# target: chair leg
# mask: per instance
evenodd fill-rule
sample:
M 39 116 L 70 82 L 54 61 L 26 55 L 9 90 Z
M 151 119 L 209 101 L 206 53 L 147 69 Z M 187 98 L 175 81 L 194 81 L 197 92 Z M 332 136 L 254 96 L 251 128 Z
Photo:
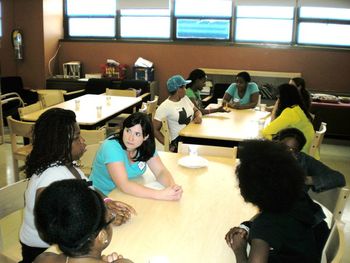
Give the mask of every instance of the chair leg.
M 18 160 L 13 157 L 13 166 L 14 180 L 15 182 L 19 181 L 19 167 Z

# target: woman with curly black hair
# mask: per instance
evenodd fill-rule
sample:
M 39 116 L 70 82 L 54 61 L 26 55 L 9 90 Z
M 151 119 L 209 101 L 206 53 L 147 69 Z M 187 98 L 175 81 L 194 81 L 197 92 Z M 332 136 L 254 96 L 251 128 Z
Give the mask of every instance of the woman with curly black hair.
M 276 103 L 277 106 L 275 111 L 273 111 L 271 118 L 271 122 L 262 130 L 262 134 L 264 138 L 270 139 L 281 130 L 287 128 L 296 128 L 302 131 L 307 141 L 302 151 L 308 153 L 314 137 L 315 132 L 312 123 L 312 118 L 309 112 L 306 108 L 296 87 L 292 85 L 288 84 L 283 84 L 278 87 L 279 93 L 279 98 Z
M 225 238 L 228 245 L 234 252 L 238 262 L 284 262 L 319 262 L 321 253 L 318 251 L 312 227 L 314 222 L 314 218 L 303 191 L 305 174 L 297 162 L 284 145 L 269 141 L 252 140 L 243 142 L 239 150 L 240 162 L 236 170 L 237 176 L 242 197 L 259 208 L 259 212 L 250 222 L 245 222 L 239 227 L 234 227 L 227 233 Z M 247 256 L 246 247 L 248 241 L 251 246 L 250 252 Z
M 25 167 L 26 175 L 30 179 L 28 187 L 25 193 L 26 204 L 24 210 L 24 217 L 20 232 L 20 240 L 22 248 L 23 263 L 28 263 L 33 261 L 35 257 L 47 249 L 49 245 L 40 238 L 34 223 L 33 211 L 37 198 L 45 188 L 53 182 L 65 179 L 87 179 L 81 170 L 75 166 L 75 162 L 82 156 L 85 151 L 85 141 L 80 134 L 80 128 L 76 121 L 76 117 L 73 111 L 57 108 L 53 108 L 44 112 L 35 123 L 33 133 L 33 148 L 26 161 Z M 110 208 L 117 214 L 119 220 L 121 215 L 126 215 L 120 223 L 122 223 L 129 218 L 130 214 L 133 210 L 129 205 L 109 199 L 106 199 Z
M 182 195 L 182 187 L 176 184 L 171 174 L 162 162 L 155 149 L 155 143 L 154 132 L 151 120 L 148 115 L 140 112 L 132 113 L 123 123 L 123 126 L 118 136 L 113 136 L 105 140 L 98 151 L 95 158 L 90 178 L 94 186 L 105 194 L 108 194 L 117 187 L 123 192 L 140 197 L 164 200 L 179 200 Z M 165 188 L 161 190 L 151 189 L 130 180 L 139 177 L 145 172 L 148 165 L 155 177 Z
M 36 258 L 35 263 L 46 263 L 53 262 L 62 263 L 85 262 L 132 262 L 124 259 L 115 252 L 107 256 L 102 256 L 102 251 L 109 245 L 113 233 L 110 225 L 114 219 L 107 211 L 103 200 L 100 194 L 90 188 L 87 182 L 82 180 L 69 179 L 55 182 L 44 189 L 38 198 L 35 208 L 35 221 L 41 237 L 49 244 L 57 244 L 60 249 L 63 253 L 59 254 L 45 252 Z

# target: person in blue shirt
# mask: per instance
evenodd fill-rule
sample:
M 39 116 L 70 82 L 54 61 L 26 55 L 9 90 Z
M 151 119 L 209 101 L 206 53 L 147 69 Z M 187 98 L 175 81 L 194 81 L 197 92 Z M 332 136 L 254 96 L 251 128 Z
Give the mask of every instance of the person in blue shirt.
M 251 82 L 251 78 L 248 72 L 239 72 L 236 77 L 236 83 L 232 83 L 228 88 L 225 93 L 223 99 L 223 104 L 229 107 L 236 109 L 244 109 L 255 108 L 258 102 L 259 96 L 259 89 L 256 83 Z
M 113 136 L 106 139 L 102 144 L 97 153 L 94 161 L 90 179 L 95 187 L 107 196 L 111 191 L 117 187 L 125 193 L 140 197 L 163 200 L 179 200 L 182 195 L 182 188 L 174 182 L 174 179 L 162 162 L 155 149 L 155 141 L 153 127 L 149 116 L 143 113 L 138 112 L 132 114 L 124 121 L 123 126 L 118 136 Z M 166 188 L 160 190 L 151 189 L 130 180 L 141 176 L 146 170 L 146 165 L 150 168 L 158 182 Z

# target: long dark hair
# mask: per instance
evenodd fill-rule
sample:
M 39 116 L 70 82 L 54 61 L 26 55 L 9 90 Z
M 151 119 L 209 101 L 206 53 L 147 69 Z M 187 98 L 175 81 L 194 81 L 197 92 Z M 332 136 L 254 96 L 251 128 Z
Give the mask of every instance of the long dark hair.
M 149 136 L 141 145 L 137 150 L 137 153 L 133 161 L 141 161 L 145 162 L 152 158 L 155 152 L 155 140 L 153 126 L 150 118 L 146 113 L 137 112 L 132 114 L 127 118 L 123 121 L 123 126 L 119 133 L 118 140 L 123 149 L 126 150 L 126 147 L 123 141 L 123 133 L 125 128 L 130 128 L 138 124 L 141 126 L 142 130 L 143 137 Z
M 276 113 L 276 117 L 277 117 L 281 114 L 284 109 L 292 107 L 296 105 L 298 105 L 302 110 L 309 120 L 312 121 L 312 118 L 304 103 L 301 98 L 300 94 L 298 90 L 295 86 L 288 84 L 282 84 L 278 87 L 279 93 L 279 102 Z
M 34 210 L 35 218 L 35 222 L 38 229 L 39 233 L 43 240 L 50 244 L 57 244 L 64 254 L 70 257 L 87 255 L 91 250 L 93 246 L 95 238 L 102 229 L 107 227 L 108 223 L 106 217 L 106 208 L 100 194 L 88 187 L 88 183 L 84 180 L 68 179 L 55 182 L 46 187 L 38 198 Z
M 25 168 L 26 175 L 29 179 L 34 174 L 40 174 L 48 168 L 52 166 L 58 166 L 63 164 L 72 163 L 73 160 L 71 155 L 72 143 L 74 139 L 74 135 L 76 122 L 76 116 L 74 112 L 70 110 L 66 110 L 58 108 L 53 108 L 44 112 L 35 123 L 33 133 L 33 149 L 26 159 Z
M 311 99 L 310 94 L 306 89 L 306 84 L 304 79 L 299 77 L 294 77 L 296 78 L 292 78 L 292 80 L 296 85 L 299 91 L 303 102 L 307 110 L 309 110 L 311 106 Z

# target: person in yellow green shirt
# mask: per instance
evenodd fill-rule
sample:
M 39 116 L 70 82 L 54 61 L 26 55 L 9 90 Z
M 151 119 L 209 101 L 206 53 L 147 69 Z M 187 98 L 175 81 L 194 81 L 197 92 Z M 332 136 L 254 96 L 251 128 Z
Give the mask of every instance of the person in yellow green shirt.
M 272 139 L 273 135 L 286 128 L 296 128 L 300 130 L 304 135 L 306 139 L 306 143 L 303 148 L 302 152 L 308 153 L 314 137 L 315 133 L 312 123 L 312 118 L 310 114 L 306 108 L 302 100 L 298 90 L 295 86 L 288 84 L 283 84 L 278 87 L 279 91 L 279 98 L 277 101 L 277 106 L 276 110 L 275 117 L 262 131 L 262 136 L 268 139 Z M 319 159 L 318 152 L 315 157 Z

